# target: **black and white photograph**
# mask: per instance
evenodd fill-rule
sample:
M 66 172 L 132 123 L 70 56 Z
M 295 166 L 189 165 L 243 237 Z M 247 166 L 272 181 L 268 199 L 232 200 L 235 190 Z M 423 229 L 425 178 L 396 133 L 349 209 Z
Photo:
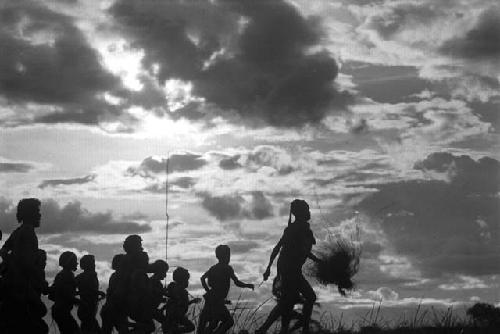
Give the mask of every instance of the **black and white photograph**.
M 0 334 L 183 334 L 467 334 L 500 332 L 500 3 L 496 0 L 0 0 Z

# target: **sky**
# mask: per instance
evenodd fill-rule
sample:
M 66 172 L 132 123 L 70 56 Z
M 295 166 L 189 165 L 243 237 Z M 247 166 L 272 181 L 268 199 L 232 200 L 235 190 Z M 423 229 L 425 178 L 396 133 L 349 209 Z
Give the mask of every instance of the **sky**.
M 214 246 L 227 243 L 232 249 L 232 264 L 241 280 L 259 284 L 273 246 L 277 243 L 287 222 L 290 202 L 298 197 L 311 205 L 311 226 L 320 246 L 332 236 L 351 238 L 361 245 L 362 255 L 356 290 L 344 298 L 334 288 L 313 284 L 324 312 L 361 314 L 380 302 L 388 310 L 409 310 L 418 305 L 462 309 L 475 302 L 499 303 L 500 275 L 500 138 L 500 8 L 495 0 L 278 0 L 136 1 L 126 0 L 86 1 L 82 0 L 0 1 L 0 228 L 6 235 L 16 227 L 15 206 L 22 197 L 36 197 L 42 200 L 42 225 L 38 230 L 40 246 L 50 254 L 46 273 L 50 281 L 57 271 L 57 258 L 63 250 L 95 255 L 101 286 L 105 286 L 111 272 L 110 261 L 128 234 L 140 234 L 151 259 L 165 258 L 165 163 L 169 157 L 169 218 L 168 261 L 172 269 L 182 265 L 191 271 L 191 294 L 202 295 L 199 276 L 215 263 Z M 271 296 L 268 282 L 254 292 L 232 289 L 232 296 L 255 304 Z

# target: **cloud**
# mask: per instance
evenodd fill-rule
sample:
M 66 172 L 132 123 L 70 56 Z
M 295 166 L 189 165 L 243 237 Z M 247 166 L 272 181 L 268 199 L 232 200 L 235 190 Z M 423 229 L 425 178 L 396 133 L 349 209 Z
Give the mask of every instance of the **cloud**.
M 112 106 L 99 99 L 98 95 L 108 91 L 117 91 L 121 89 L 119 80 L 102 67 L 97 52 L 91 48 L 82 32 L 75 26 L 71 17 L 50 10 L 40 2 L 25 1 L 5 2 L 1 8 L 2 24 L 0 31 L 0 47 L 3 51 L 0 56 L 0 93 L 11 103 L 22 105 L 33 103 L 55 107 L 42 113 L 43 108 L 37 109 L 31 117 L 22 122 L 97 124 L 100 120 L 117 112 Z M 14 121 L 8 124 L 19 125 Z
M 447 274 L 481 275 L 494 274 L 500 270 L 500 248 L 497 244 L 500 218 L 500 201 L 498 197 L 500 164 L 497 160 L 486 157 L 476 160 L 466 156 L 457 156 L 447 153 L 434 153 L 416 165 L 416 169 L 423 170 L 427 178 L 435 178 L 424 180 L 413 180 L 382 184 L 372 187 L 379 190 L 368 195 L 354 208 L 366 214 L 374 221 L 379 222 L 384 232 L 398 253 L 411 259 L 412 263 L 426 276 L 439 276 Z
M 399 296 L 399 294 L 393 290 L 387 287 L 381 287 L 374 291 L 370 291 L 369 290 L 368 295 L 373 298 L 380 301 L 394 301 L 398 300 Z
M 169 192 L 175 192 L 180 190 L 178 189 L 184 190 L 192 188 L 196 183 L 196 178 L 190 177 L 178 177 L 173 180 L 169 180 Z M 166 185 L 164 181 L 160 183 L 155 183 L 147 186 L 144 190 L 148 192 L 159 194 L 165 194 L 166 189 L 165 187 Z
M 222 221 L 238 218 L 245 216 L 245 213 L 242 206 L 244 200 L 240 195 L 233 196 L 229 195 L 221 196 L 213 196 L 207 193 L 199 194 L 202 198 L 202 207 L 219 220 Z
M 251 216 L 257 219 L 262 219 L 267 218 L 273 216 L 273 207 L 270 201 L 265 197 L 263 192 L 259 191 L 252 192 L 251 212 Z
M 176 154 L 170 155 L 168 164 L 169 172 L 182 172 L 195 170 L 199 169 L 207 164 L 207 161 L 200 155 L 189 153 L 182 154 Z M 158 160 L 152 157 L 146 157 L 138 167 L 129 167 L 126 174 L 134 176 L 137 175 L 144 177 L 152 177 L 155 175 L 161 174 L 166 172 L 166 165 L 167 159 L 163 159 Z
M 201 206 L 220 221 L 227 221 L 237 219 L 264 219 L 273 216 L 273 206 L 267 197 L 260 191 L 253 191 L 250 199 L 246 199 L 242 196 L 237 194 L 231 195 L 214 196 L 207 192 L 197 194 L 202 198 Z
M 415 169 L 426 171 L 431 171 L 444 174 L 453 186 L 460 187 L 461 191 L 468 193 L 490 194 L 494 195 L 500 191 L 500 162 L 494 159 L 487 157 L 483 157 L 476 161 L 469 156 L 465 155 L 460 156 L 456 156 L 450 153 L 441 152 L 437 152 L 430 155 L 425 159 L 415 165 Z
M 294 6 L 281 0 L 274 0 L 263 2 L 227 1 L 190 3 L 182 1 L 159 2 L 154 0 L 137 2 L 126 0 L 119 0 L 111 7 L 110 12 L 119 23 L 122 30 L 130 39 L 133 46 L 143 49 L 145 53 L 143 64 L 147 69 L 157 68 L 156 75 L 161 84 L 167 79 L 182 79 L 193 83 L 193 94 L 205 99 L 206 103 L 216 108 L 202 108 L 204 113 L 214 113 L 210 117 L 222 116 L 233 121 L 240 121 L 254 125 L 268 124 L 280 127 L 299 127 L 308 123 L 317 123 L 330 111 L 344 107 L 349 99 L 348 95 L 337 90 L 334 85 L 338 72 L 338 65 L 327 51 L 312 51 L 312 47 L 317 47 L 322 36 L 317 19 L 303 17 Z M 193 106 L 188 106 L 185 115 L 181 109 L 173 117 L 200 117 L 199 112 L 192 114 Z
M 237 161 L 239 160 L 241 156 L 240 154 L 236 154 L 236 155 L 228 157 L 221 159 L 219 163 L 219 167 L 224 170 L 232 170 L 237 169 L 242 167 L 242 165 Z
M 0 173 L 27 173 L 34 169 L 34 166 L 30 164 L 24 163 L 3 162 L 0 162 Z
M 286 175 L 296 170 L 297 167 L 293 163 L 291 155 L 283 149 L 279 147 L 268 145 L 262 145 L 254 148 L 252 151 L 244 152 L 220 159 L 219 166 L 220 168 L 226 170 L 232 170 L 240 168 L 244 168 L 250 172 L 255 172 L 264 167 L 269 167 L 275 170 L 280 175 Z
M 246 240 L 241 240 L 237 241 L 231 241 L 226 244 L 230 247 L 232 255 L 233 254 L 246 254 L 250 251 L 260 246 L 258 242 Z
M 42 216 L 41 226 L 36 232 L 42 234 L 54 234 L 75 232 L 86 233 L 113 234 L 124 234 L 143 233 L 151 230 L 150 225 L 140 224 L 130 221 L 124 221 L 116 219 L 111 212 L 101 213 L 92 213 L 82 207 L 81 203 L 77 201 L 70 202 L 62 206 L 52 199 L 42 200 L 41 212 Z M 0 226 L 2 230 L 9 231 L 13 229 L 18 225 L 15 216 L 16 208 L 11 201 L 1 198 L 0 201 Z
M 420 78 L 418 68 L 413 66 L 388 66 L 358 62 L 346 62 L 341 69 L 342 73 L 353 76 L 352 80 L 360 94 L 375 101 L 383 103 L 394 103 L 412 100 L 412 95 L 420 93 L 425 90 L 431 90 L 433 87 L 429 81 Z
M 442 53 L 451 55 L 459 58 L 479 60 L 497 60 L 500 55 L 500 7 L 494 7 L 484 11 L 478 20 L 477 24 L 463 36 L 454 38 L 447 41 L 441 46 L 440 50 Z
M 63 179 L 57 179 L 45 180 L 40 183 L 38 187 L 41 189 L 43 189 L 47 187 L 54 187 L 60 185 L 66 185 L 85 184 L 91 182 L 95 180 L 97 176 L 96 174 L 91 174 L 86 176 L 77 178 Z

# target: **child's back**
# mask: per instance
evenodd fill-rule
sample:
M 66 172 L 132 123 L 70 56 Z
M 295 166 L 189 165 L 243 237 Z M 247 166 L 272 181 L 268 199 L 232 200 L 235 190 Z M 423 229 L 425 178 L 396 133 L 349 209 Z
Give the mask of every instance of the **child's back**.
M 229 292 L 230 286 L 230 282 L 231 278 L 234 274 L 233 268 L 228 264 L 223 263 L 219 262 L 211 267 L 208 271 L 206 275 L 208 283 L 210 287 L 209 293 L 211 297 L 224 300 L 226 299 Z
M 71 313 L 72 307 L 80 301 L 76 297 L 76 281 L 73 273 L 76 269 L 77 263 L 76 255 L 72 252 L 67 251 L 62 253 L 59 259 L 59 265 L 63 268 L 56 276 L 53 283 L 50 296 L 54 303 L 52 307 L 52 316 L 58 327 L 61 334 L 71 334 L 80 332 L 78 325 Z
M 117 298 L 117 286 L 120 281 L 120 276 L 122 275 L 121 268 L 121 263 L 125 255 L 123 254 L 116 254 L 112 260 L 112 269 L 115 270 L 110 276 L 106 293 L 106 301 L 101 311 L 102 325 L 102 334 L 111 334 L 114 327 L 120 332 L 127 330 L 126 312 L 122 312 L 123 308 L 118 308 L 119 298 Z
M 167 312 L 169 316 L 175 312 L 175 316 L 184 316 L 187 312 L 189 304 L 189 299 L 187 290 L 181 285 L 174 281 L 170 283 L 167 287 L 167 294 L 168 298 L 167 305 Z
M 54 282 L 52 287 L 53 291 L 53 295 L 54 303 L 53 308 L 62 309 L 72 309 L 75 302 L 76 293 L 77 289 L 76 282 L 74 274 L 71 270 L 66 269 L 62 269 L 55 277 Z
M 188 319 L 186 315 L 189 305 L 194 302 L 195 303 L 200 300 L 195 299 L 190 301 L 186 288 L 188 287 L 190 275 L 188 271 L 182 267 L 178 267 L 173 273 L 173 282 L 170 283 L 167 288 L 167 293 L 168 299 L 166 307 L 167 314 L 167 318 L 164 324 L 163 329 L 164 332 L 187 333 L 194 331 L 195 327 L 193 323 Z
M 85 271 L 77 275 L 75 279 L 79 293 L 82 303 L 90 305 L 96 305 L 98 301 L 99 293 L 99 284 L 97 274 L 96 272 Z
M 233 326 L 234 322 L 230 313 L 225 304 L 225 300 L 228 294 L 231 279 L 237 287 L 254 289 L 253 284 L 247 284 L 240 281 L 236 276 L 233 269 L 230 265 L 230 248 L 226 245 L 218 245 L 215 250 L 216 256 L 219 262 L 208 270 L 201 278 L 202 287 L 208 292 L 204 295 L 205 300 L 205 304 L 200 316 L 198 329 L 198 333 L 205 333 L 207 325 L 209 333 L 216 328 L 220 322 L 217 332 L 223 334 Z
M 99 291 L 99 283 L 95 269 L 95 259 L 93 255 L 84 255 L 80 261 L 80 266 L 83 271 L 75 279 L 79 293 L 81 302 L 78 308 L 77 315 L 81 322 L 80 326 L 83 331 L 92 332 L 97 332 L 101 330 L 96 319 L 99 295 L 103 296 L 104 294 Z

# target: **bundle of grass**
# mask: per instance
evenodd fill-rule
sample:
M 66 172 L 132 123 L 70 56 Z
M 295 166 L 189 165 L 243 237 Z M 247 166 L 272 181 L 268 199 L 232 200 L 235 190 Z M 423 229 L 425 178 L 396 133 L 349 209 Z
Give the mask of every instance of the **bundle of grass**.
M 358 272 L 361 253 L 358 243 L 341 238 L 323 243 L 315 253 L 317 258 L 308 268 L 307 272 L 309 276 L 317 280 L 320 284 L 327 285 L 337 285 L 339 293 L 345 297 L 346 291 L 350 291 L 354 289 L 353 277 Z

